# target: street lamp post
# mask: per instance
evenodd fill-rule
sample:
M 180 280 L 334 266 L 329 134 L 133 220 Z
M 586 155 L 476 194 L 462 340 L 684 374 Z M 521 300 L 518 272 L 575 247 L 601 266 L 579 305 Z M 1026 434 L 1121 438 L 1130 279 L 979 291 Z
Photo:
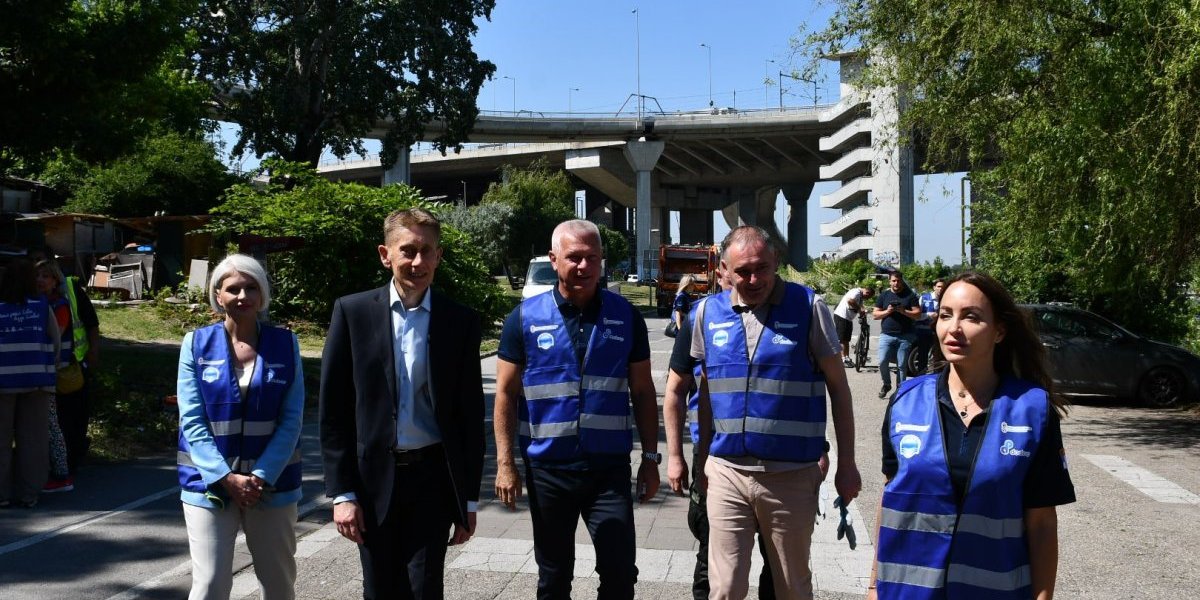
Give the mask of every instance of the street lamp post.
M 708 66 L 708 86 L 709 106 L 712 107 L 714 106 L 712 90 L 712 63 L 711 59 L 712 55 L 712 47 L 706 43 L 701 43 L 699 47 L 703 47 L 707 50 Z
M 507 79 L 512 81 L 513 89 L 512 94 L 513 98 L 512 103 L 513 107 L 512 110 L 515 116 L 517 109 L 516 110 L 517 103 L 517 81 L 515 77 L 507 76 L 502 76 L 502 79 Z
M 572 113 L 572 95 L 574 91 L 581 91 L 580 88 L 569 88 L 568 93 L 568 114 Z
M 965 267 L 968 263 L 967 262 L 966 246 L 968 225 L 966 216 L 967 206 L 967 183 L 972 181 L 969 174 L 960 179 L 960 209 L 961 231 L 960 237 L 961 251 L 961 265 Z
M 643 100 L 640 87 L 640 16 L 639 9 L 636 8 L 631 11 L 635 16 L 635 34 L 636 52 L 635 56 L 636 68 L 636 88 L 638 112 L 638 121 L 641 122 L 643 107 Z

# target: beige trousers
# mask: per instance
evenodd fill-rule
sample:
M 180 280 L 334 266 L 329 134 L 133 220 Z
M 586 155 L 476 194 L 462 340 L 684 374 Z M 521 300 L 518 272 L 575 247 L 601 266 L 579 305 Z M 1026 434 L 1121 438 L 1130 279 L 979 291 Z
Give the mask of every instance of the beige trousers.
M 232 586 L 232 566 L 236 539 L 239 527 L 245 532 L 247 544 L 259 584 L 260 597 L 264 600 L 292 600 L 295 596 L 296 565 L 295 560 L 296 540 L 294 527 L 297 516 L 297 507 L 295 503 L 279 507 L 242 509 L 231 505 L 224 509 L 206 508 L 183 503 L 192 563 L 192 587 L 188 600 L 228 600 Z
M 709 460 L 704 467 L 708 482 L 707 505 L 709 523 L 708 574 L 711 600 L 743 600 L 748 594 L 751 559 L 756 551 L 755 534 L 759 530 L 765 539 L 777 599 L 809 599 L 813 597 L 809 555 L 821 480 L 820 469 L 815 465 L 801 469 L 769 473 L 743 471 Z

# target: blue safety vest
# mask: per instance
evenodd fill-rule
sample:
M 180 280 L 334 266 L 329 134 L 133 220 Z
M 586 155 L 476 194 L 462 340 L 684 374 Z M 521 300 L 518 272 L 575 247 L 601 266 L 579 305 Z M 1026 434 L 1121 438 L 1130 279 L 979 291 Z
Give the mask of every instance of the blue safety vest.
M 933 322 L 932 318 L 927 319 L 923 316 L 931 312 L 936 313 L 938 310 L 939 302 L 934 296 L 932 292 L 925 292 L 919 298 L 919 306 L 923 317 L 914 321 L 914 327 L 919 330 L 928 331 L 932 331 Z
M 237 359 L 232 353 L 223 324 L 217 323 L 195 331 L 192 337 L 194 368 L 211 435 L 230 469 L 238 473 L 251 473 L 256 462 L 272 438 L 290 385 L 299 374 L 295 370 L 293 336 L 289 330 L 260 324 L 258 353 L 251 382 L 244 401 L 241 396 L 235 370 Z M 178 448 L 178 475 L 181 486 L 187 491 L 203 493 L 208 490 L 198 470 L 192 465 L 189 446 L 181 429 Z M 276 493 L 297 489 L 301 483 L 301 461 L 298 447 L 274 484 Z
M 705 303 L 703 323 L 707 380 L 714 421 L 714 435 L 709 454 L 724 457 L 752 456 L 762 459 L 795 462 L 815 462 L 824 452 L 826 422 L 824 377 L 814 366 L 810 357 L 808 339 L 814 294 L 810 288 L 786 282 L 782 304 L 772 306 L 753 357 L 749 355 L 741 314 L 733 312 L 730 294 L 715 295 Z
M 50 316 L 49 303 L 42 297 L 27 299 L 23 304 L 9 303 L 0 303 L 0 390 L 32 390 L 37 389 L 54 390 L 56 383 L 56 359 L 53 342 L 46 329 L 47 320 Z
M 1029 599 L 1032 594 L 1027 540 L 1024 531 L 1024 482 L 1051 408 L 1045 391 L 1024 380 L 1003 377 L 986 415 L 985 432 L 973 464 L 961 510 L 957 505 L 945 453 L 940 412 L 936 398 L 937 374 L 917 377 L 903 383 L 891 408 L 888 432 L 900 466 L 896 475 L 884 488 L 878 545 L 877 585 L 879 598 L 930 599 Z
M 687 401 L 687 416 L 692 443 L 695 445 L 699 443 L 699 431 L 698 412 L 701 380 L 703 373 L 702 365 L 698 361 L 693 367 L 693 375 L 694 387 L 690 392 Z M 694 328 L 695 315 L 700 314 L 708 297 L 700 300 L 687 315 L 685 319 L 685 327 Z
M 607 291 L 599 290 L 600 318 L 589 339 L 581 371 L 572 340 L 552 291 L 524 300 L 520 307 L 526 359 L 522 377 L 524 401 L 519 404 L 520 442 L 523 453 L 532 460 L 577 460 L 592 455 L 628 455 L 632 449 L 632 424 L 628 380 L 628 363 L 633 344 L 633 307 L 626 299 Z

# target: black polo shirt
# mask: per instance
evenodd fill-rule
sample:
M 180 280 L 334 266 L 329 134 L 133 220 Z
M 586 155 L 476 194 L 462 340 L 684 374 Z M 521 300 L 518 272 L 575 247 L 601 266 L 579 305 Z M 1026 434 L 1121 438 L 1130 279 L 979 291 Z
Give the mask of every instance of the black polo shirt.
M 581 367 L 593 329 L 600 318 L 601 294 L 597 292 L 589 304 L 581 309 L 567 301 L 555 286 L 551 291 L 570 335 L 578 363 Z M 525 365 L 525 340 L 521 325 L 521 308 L 519 304 L 506 318 L 502 329 L 497 358 L 513 364 Z M 583 461 L 531 461 L 526 457 L 527 466 L 576 470 L 589 470 L 629 464 L 629 455 L 589 457 Z M 649 360 L 651 356 L 646 323 L 640 312 L 634 307 L 632 322 L 632 346 L 627 363 L 631 364 Z
M 1041 437 L 1041 442 L 1034 455 L 1023 486 L 1024 504 L 1025 509 L 1048 507 L 1071 503 L 1076 500 L 1074 489 L 1068 471 L 1058 414 L 1052 409 Z M 948 368 L 937 375 L 937 393 L 948 466 L 953 486 L 960 508 L 974 459 L 983 437 L 987 410 L 972 418 L 969 424 L 964 424 L 950 397 L 948 385 Z M 889 481 L 898 471 L 899 463 L 889 435 L 891 404 L 889 404 L 882 426 L 882 472 Z

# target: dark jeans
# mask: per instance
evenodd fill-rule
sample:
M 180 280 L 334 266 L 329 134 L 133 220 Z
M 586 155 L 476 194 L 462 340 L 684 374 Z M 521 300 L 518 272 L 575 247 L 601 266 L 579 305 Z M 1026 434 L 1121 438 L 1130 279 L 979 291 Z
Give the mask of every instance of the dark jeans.
M 364 599 L 439 600 L 444 596 L 443 588 L 444 566 L 455 503 L 444 457 L 437 454 L 416 464 L 396 467 L 394 482 L 388 513 L 380 526 L 374 526 L 375 516 L 368 510 L 364 543 L 359 548 L 363 572 Z M 359 503 L 365 506 L 371 504 L 363 499 Z
M 89 401 L 90 374 L 88 368 L 83 367 L 84 387 L 77 391 L 69 394 L 58 394 L 56 398 L 57 417 L 60 428 L 63 434 L 67 452 L 67 459 L 69 474 L 75 475 L 80 465 L 84 462 L 89 446 L 87 431 L 90 412 Z
M 581 471 L 527 467 L 526 472 L 528 495 L 533 528 L 535 557 L 539 568 L 537 600 L 570 600 L 575 557 L 575 533 L 578 521 L 582 517 L 595 547 L 596 569 L 600 581 L 597 596 L 598 600 L 632 600 L 638 572 L 635 563 L 636 548 L 632 501 L 631 467 L 627 464 L 603 469 Z
M 698 468 L 695 453 L 693 457 L 692 479 L 688 514 L 687 516 L 689 528 L 699 543 L 696 559 L 692 590 L 694 600 L 708 600 L 710 589 L 708 579 L 708 549 L 709 527 L 706 506 L 706 496 L 700 489 L 697 483 Z M 761 533 L 758 538 L 758 545 L 764 564 L 759 580 L 759 600 L 775 600 L 773 580 L 764 539 Z
M 916 343 L 913 351 L 917 353 L 915 359 L 916 375 L 924 374 L 928 368 L 928 362 L 930 351 L 935 340 L 935 335 L 933 331 L 928 329 L 916 329 Z

